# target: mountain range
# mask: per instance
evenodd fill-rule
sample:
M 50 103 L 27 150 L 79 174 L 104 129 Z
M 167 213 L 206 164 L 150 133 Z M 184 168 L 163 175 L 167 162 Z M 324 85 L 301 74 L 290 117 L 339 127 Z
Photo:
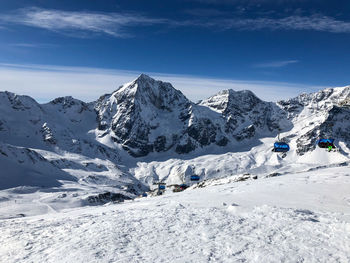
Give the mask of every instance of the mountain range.
M 102 96 L 95 101 L 88 103 L 69 97 L 60 97 L 48 103 L 40 104 L 30 97 L 7 92 L 0 92 L 0 163 L 2 168 L 0 172 L 0 189 L 26 186 L 35 187 L 82 187 L 86 193 L 106 191 L 119 192 L 131 197 L 149 190 L 155 181 L 163 181 L 169 183 L 191 183 L 188 178 L 192 174 L 199 174 L 202 180 L 228 176 L 242 173 L 267 173 L 291 169 L 295 170 L 312 169 L 321 165 L 333 165 L 344 162 L 348 162 L 350 150 L 350 110 L 349 106 L 350 86 L 339 88 L 331 88 L 308 94 L 302 94 L 297 97 L 276 102 L 267 102 L 260 99 L 252 92 L 247 90 L 225 90 L 197 103 L 188 100 L 184 94 L 169 83 L 156 80 L 142 73 L 138 78 L 119 87 L 116 91 Z M 330 138 L 334 138 L 339 151 L 330 153 L 318 148 L 315 142 L 320 138 Z M 291 149 L 286 158 L 270 151 L 275 140 L 282 140 L 290 144 Z

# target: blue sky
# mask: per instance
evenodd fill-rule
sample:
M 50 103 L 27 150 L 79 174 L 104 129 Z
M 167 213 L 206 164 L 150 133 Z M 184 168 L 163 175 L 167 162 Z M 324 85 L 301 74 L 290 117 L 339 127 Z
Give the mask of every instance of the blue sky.
M 192 100 L 202 99 L 224 88 L 251 89 L 264 99 L 273 100 L 295 95 L 302 91 L 311 92 L 324 87 L 349 85 L 350 67 L 350 1 L 298 0 L 176 0 L 160 1 L 146 0 L 98 1 L 94 0 L 74 1 L 60 0 L 12 1 L 2 0 L 0 8 L 0 89 L 33 96 L 41 102 L 57 96 L 70 95 L 86 100 L 93 100 L 99 95 L 113 90 L 125 81 L 129 81 L 142 72 L 173 82 L 175 87 L 181 90 Z

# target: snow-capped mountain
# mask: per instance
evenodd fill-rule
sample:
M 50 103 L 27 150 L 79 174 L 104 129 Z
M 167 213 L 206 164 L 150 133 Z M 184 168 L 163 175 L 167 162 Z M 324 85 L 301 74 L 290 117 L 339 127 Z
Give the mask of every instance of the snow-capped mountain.
M 170 83 L 166 83 L 152 79 L 146 75 L 142 74 L 134 81 L 122 86 L 112 94 L 102 96 L 95 104 L 95 108 L 98 115 L 98 129 L 104 132 L 100 137 L 109 134 L 114 142 L 118 143 L 133 156 L 143 156 L 153 151 L 159 152 L 168 150 L 177 143 L 183 132 L 184 121 L 188 118 L 189 113 L 192 103 L 179 91 L 173 88 Z
M 220 113 L 225 121 L 224 129 L 228 136 L 237 140 L 237 141 L 241 141 L 245 139 L 249 139 L 255 136 L 262 137 L 271 136 L 284 128 L 288 127 L 288 122 L 284 121 L 286 116 L 286 112 L 282 111 L 275 103 L 265 102 L 256 97 L 255 94 L 247 90 L 239 91 L 225 90 L 201 102 L 200 105 L 206 106 Z
M 350 148 L 350 139 L 349 134 L 350 128 L 350 124 L 349 120 L 350 116 L 350 110 L 348 101 L 350 97 L 350 86 L 342 88 L 329 88 L 315 93 L 307 94 L 302 94 L 295 98 L 278 102 L 278 105 L 288 114 L 288 118 L 301 133 L 297 140 L 297 154 L 302 155 L 309 151 L 315 150 L 316 146 L 315 142 L 320 138 L 333 138 L 337 141 L 345 144 L 346 148 Z
M 154 181 L 161 181 L 174 184 L 185 183 L 191 184 L 189 178 L 191 174 L 199 174 L 202 180 L 247 173 L 264 173 L 303 170 L 324 165 L 348 162 L 350 150 L 350 111 L 347 105 L 350 97 L 350 87 L 326 89 L 315 93 L 301 95 L 295 98 L 275 103 L 262 101 L 250 91 L 225 90 L 199 103 L 193 103 L 169 83 L 155 80 L 142 73 L 137 79 L 120 87 L 112 93 L 101 96 L 97 101 L 88 103 L 69 97 L 62 97 L 45 104 L 40 104 L 30 97 L 17 95 L 9 92 L 0 92 L 0 121 L 1 163 L 8 163 L 2 167 L 19 166 L 18 179 L 10 181 L 1 188 L 16 187 L 20 185 L 28 185 L 25 170 L 34 169 L 31 173 L 44 175 L 49 173 L 53 182 L 46 184 L 35 180 L 34 186 L 57 186 L 65 181 L 72 186 L 84 186 L 86 193 L 106 191 L 114 191 L 132 197 L 149 189 Z M 316 141 L 322 137 L 335 139 L 339 152 L 326 153 L 323 149 L 317 148 Z M 280 139 L 288 142 L 291 148 L 286 159 L 271 151 L 273 142 Z M 8 172 L 16 168 L 7 169 L 0 171 L 1 178 L 8 178 Z
M 103 132 L 100 137 L 110 135 L 113 140 L 118 143 L 134 157 L 144 156 L 152 152 L 161 152 L 172 150 L 179 154 L 185 154 L 200 148 L 213 144 L 219 146 L 225 146 L 230 142 L 235 142 L 258 137 L 276 135 L 281 126 L 286 126 L 286 122 L 280 121 L 285 119 L 285 113 L 274 104 L 261 101 L 251 91 L 240 91 L 226 90 L 198 104 L 191 102 L 179 91 L 173 88 L 171 84 L 155 80 L 143 74 L 133 82 L 123 85 L 114 93 L 102 96 L 95 105 L 98 116 L 98 127 Z

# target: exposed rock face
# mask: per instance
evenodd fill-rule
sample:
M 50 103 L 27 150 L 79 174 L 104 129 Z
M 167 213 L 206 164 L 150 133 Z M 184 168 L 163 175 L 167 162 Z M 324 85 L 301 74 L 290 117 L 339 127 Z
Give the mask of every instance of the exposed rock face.
M 307 128 L 297 139 L 297 154 L 302 155 L 315 149 L 317 140 L 321 138 L 333 138 L 337 141 L 344 141 L 345 145 L 350 145 L 350 138 L 349 134 L 350 126 L 349 122 L 350 116 L 350 110 L 346 103 L 346 102 L 350 96 L 350 87 L 346 87 L 342 88 L 331 88 L 308 94 L 302 94 L 295 98 L 278 102 L 278 105 L 288 114 L 288 118 L 292 121 L 294 125 L 301 125 Z
M 315 142 L 320 138 L 333 138 L 339 141 L 343 141 L 348 148 L 350 145 L 350 109 L 344 107 L 332 106 L 328 112 L 327 117 L 321 124 L 316 126 L 297 140 L 298 144 L 297 145 L 297 153 L 301 155 L 308 151 L 313 150 L 316 146 Z
M 124 202 L 124 200 L 130 200 L 131 198 L 127 196 L 120 193 L 116 193 L 106 192 L 93 196 L 89 196 L 87 199 L 88 202 L 92 204 L 95 204 L 102 203 L 102 204 L 110 202 Z
M 143 156 L 153 151 L 159 152 L 168 150 L 176 143 L 183 128 L 183 124 L 182 120 L 185 119 L 192 104 L 181 92 L 173 88 L 170 83 L 160 82 L 142 74 L 133 82 L 126 84 L 110 95 L 104 95 L 96 102 L 95 107 L 98 117 L 99 129 L 108 131 L 111 135 L 114 141 L 122 145 L 124 149 L 134 156 Z
M 201 102 L 201 105 L 206 106 L 220 113 L 225 121 L 224 129 L 229 138 L 232 136 L 238 141 L 253 138 L 258 133 L 262 135 L 268 133 L 272 134 L 275 133 L 287 124 L 282 124 L 286 114 L 278 107 L 273 103 L 261 101 L 255 94 L 250 91 L 245 90 L 241 91 L 225 90 Z
M 41 131 L 43 134 L 43 140 L 47 142 L 52 144 L 56 144 L 56 141 L 51 130 L 48 126 L 47 123 L 44 123 L 42 127 Z

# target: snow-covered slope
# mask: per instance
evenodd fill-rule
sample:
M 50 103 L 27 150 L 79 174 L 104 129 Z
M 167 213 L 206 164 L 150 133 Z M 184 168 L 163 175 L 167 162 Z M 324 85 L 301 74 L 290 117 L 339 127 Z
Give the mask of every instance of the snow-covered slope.
M 210 262 L 345 262 L 350 262 L 350 169 L 342 167 L 319 170 L 310 172 L 286 174 L 282 176 L 186 190 L 181 193 L 174 193 L 163 196 L 138 199 L 120 204 L 112 204 L 102 207 L 86 208 L 70 210 L 59 213 L 52 209 L 49 214 L 28 218 L 0 220 L 0 262 L 18 262 Z
M 1 177 L 0 190 L 21 186 L 53 187 L 57 187 L 62 185 L 61 180 L 69 181 L 74 181 L 75 178 L 51 163 L 36 151 L 25 148 L 7 145 L 0 142 L 0 157 Z
M 93 104 L 88 104 L 70 97 L 58 98 L 49 103 L 40 105 L 28 96 L 21 96 L 8 92 L 0 92 L 0 143 L 1 154 L 0 159 L 3 169 L 0 170 L 0 190 L 15 187 L 36 187 L 28 192 L 39 191 L 67 191 L 65 184 L 70 189 L 74 189 L 82 195 L 102 193 L 108 191 L 119 192 L 133 197 L 140 192 L 145 190 L 123 165 L 119 166 L 120 162 L 120 156 L 118 151 L 96 140 L 95 131 L 97 123 Z M 53 189 L 61 185 L 61 189 Z

